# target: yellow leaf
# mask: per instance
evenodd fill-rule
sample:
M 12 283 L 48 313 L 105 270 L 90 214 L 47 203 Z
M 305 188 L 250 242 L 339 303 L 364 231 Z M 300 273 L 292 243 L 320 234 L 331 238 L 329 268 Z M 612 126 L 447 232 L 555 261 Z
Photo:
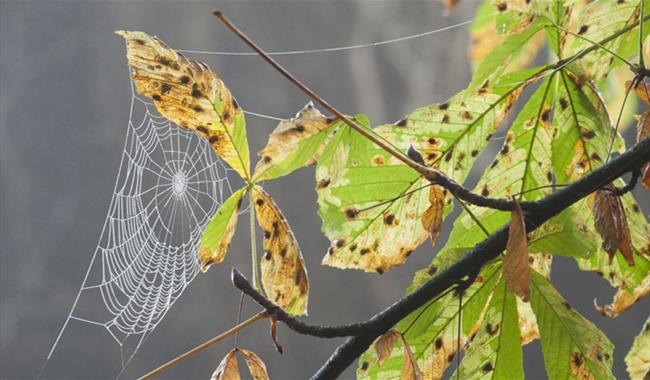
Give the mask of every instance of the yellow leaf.
M 236 350 L 232 350 L 225 356 L 217 368 L 212 375 L 211 380 L 239 380 L 240 378 L 239 370 L 236 355 L 235 357 Z
M 430 234 L 432 247 L 435 247 L 436 240 L 440 233 L 442 225 L 444 208 L 447 192 L 445 189 L 437 185 L 430 186 L 429 197 L 430 206 L 421 216 L 423 226 Z
M 241 353 L 245 360 L 251 375 L 254 380 L 268 380 L 269 378 L 267 372 L 266 367 L 264 363 L 256 354 L 251 351 L 241 348 L 237 350 Z
M 503 267 L 504 279 L 508 289 L 526 302 L 530 299 L 530 271 L 528 259 L 527 240 L 524 218 L 519 202 L 515 201 L 515 208 L 511 213 L 511 220 L 505 256 L 503 260 Z
M 613 189 L 613 185 L 609 184 L 606 189 L 596 190 L 594 199 L 593 210 L 595 226 L 603 241 L 602 244 L 603 249 L 609 254 L 610 265 L 618 249 L 631 267 L 634 265 L 633 251 L 630 232 L 624 207 L 619 197 L 612 194 L 609 190 Z
M 204 63 L 189 59 L 173 50 L 157 38 L 142 32 L 116 31 L 128 41 L 127 52 L 128 62 L 133 71 L 133 78 L 138 92 L 152 99 L 161 115 L 182 127 L 191 129 L 209 141 L 215 152 L 244 178 L 248 179 L 249 163 L 249 152 L 246 138 L 243 112 L 228 89 L 217 75 Z
M 264 254 L 261 262 L 262 284 L 269 299 L 289 313 L 296 315 L 306 314 L 309 285 L 302 255 L 297 242 L 284 217 L 273 200 L 261 187 L 255 186 L 253 192 L 253 199 L 258 222 L 264 232 Z

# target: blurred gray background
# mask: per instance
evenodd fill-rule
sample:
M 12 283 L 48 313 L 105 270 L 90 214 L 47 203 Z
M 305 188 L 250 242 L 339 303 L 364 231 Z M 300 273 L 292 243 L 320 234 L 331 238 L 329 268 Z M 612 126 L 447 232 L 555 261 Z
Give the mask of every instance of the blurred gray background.
M 465 0 L 449 18 L 444 16 L 444 7 L 437 1 L 62 1 L 46 1 L 2 1 L 0 7 L 0 163 L 1 167 L 0 306 L 0 373 L 3 378 L 35 378 L 71 306 L 95 248 L 110 200 L 125 136 L 130 100 L 130 86 L 123 41 L 112 32 L 117 29 L 141 30 L 159 36 L 171 46 L 178 49 L 249 51 L 210 14 L 217 5 L 258 43 L 269 51 L 322 48 L 372 42 L 426 31 L 472 19 L 477 2 Z M 470 78 L 467 26 L 442 33 L 386 46 L 341 52 L 278 57 L 281 63 L 346 113 L 366 112 L 375 124 L 397 120 L 418 106 L 446 99 L 464 87 Z M 365 319 L 401 297 L 414 272 L 430 261 L 434 253 L 424 244 L 405 265 L 381 276 L 321 267 L 319 263 L 329 244 L 319 230 L 312 167 L 265 185 L 284 211 L 302 247 L 310 277 L 310 323 L 339 324 Z M 235 324 L 239 296 L 228 279 L 231 266 L 250 271 L 247 221 L 243 219 L 225 263 L 199 275 L 124 372 L 123 378 L 134 378 Z M 218 71 L 245 110 L 282 117 L 291 116 L 306 103 L 306 98 L 258 57 L 196 56 Z M 556 258 L 552 278 L 568 301 L 601 327 L 616 345 L 614 370 L 618 377 L 625 378 L 623 359 L 650 308 L 647 298 L 613 321 L 596 314 L 591 302 L 596 295 L 603 304 L 614 292 L 597 275 L 579 272 L 572 260 Z M 71 324 L 44 373 L 44 378 L 114 378 L 120 367 L 119 347 L 106 334 L 87 325 Z M 273 379 L 300 379 L 310 376 L 342 340 L 321 340 L 298 335 L 280 325 L 278 338 L 286 350 L 282 357 L 274 351 L 264 322 L 243 331 L 240 346 L 252 349 L 264 359 Z M 207 378 L 233 343 L 230 338 L 166 372 L 162 378 Z M 248 134 L 252 152 L 259 151 L 276 122 L 248 116 Z M 526 372 L 529 378 L 545 378 L 540 348 L 537 342 L 525 348 Z M 248 301 L 243 309 L 245 317 L 257 311 Z M 649 210 L 647 193 L 641 207 Z M 354 377 L 353 367 L 343 377 Z

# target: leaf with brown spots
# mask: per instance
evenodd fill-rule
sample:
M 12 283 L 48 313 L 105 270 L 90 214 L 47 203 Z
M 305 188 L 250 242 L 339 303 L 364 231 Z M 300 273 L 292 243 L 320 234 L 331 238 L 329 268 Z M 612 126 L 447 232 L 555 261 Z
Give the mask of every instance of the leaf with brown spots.
M 137 31 L 117 31 L 127 42 L 127 56 L 129 65 L 132 69 L 134 82 L 138 92 L 152 99 L 161 115 L 182 127 L 189 128 L 208 141 L 219 157 L 223 159 L 245 179 L 249 178 L 250 159 L 243 112 L 228 89 L 217 75 L 204 63 L 189 59 L 172 49 L 159 39 Z
M 431 206 L 422 214 L 421 219 L 425 230 L 429 231 L 432 247 L 435 247 L 436 240 L 441 231 L 445 201 L 446 201 L 447 191 L 443 188 L 437 185 L 430 186 L 428 199 Z
M 608 254 L 611 263 L 617 251 L 619 250 L 630 266 L 635 266 L 633 254 L 632 242 L 626 214 L 622 203 L 620 197 L 612 194 L 610 190 L 613 190 L 613 185 L 610 184 L 603 189 L 595 191 L 593 210 L 595 226 L 602 239 L 602 247 Z
M 401 334 L 397 331 L 393 329 L 391 329 L 380 337 L 375 343 L 374 345 L 377 356 L 376 363 L 381 366 L 385 359 L 391 356 L 394 346 L 397 340 L 401 338 Z
M 231 350 L 223 359 L 212 375 L 210 380 L 239 380 L 240 376 L 238 364 L 236 356 L 236 350 Z
M 503 269 L 504 277 L 507 288 L 518 296 L 525 302 L 529 300 L 530 296 L 530 271 L 528 259 L 527 240 L 524 218 L 519 202 L 515 201 L 515 208 L 511 213 L 511 220 L 505 256 L 503 260 Z
M 245 187 L 232 194 L 219 208 L 216 213 L 206 227 L 201 238 L 201 242 L 199 247 L 198 256 L 201 266 L 202 271 L 206 271 L 210 265 L 221 263 L 224 259 L 230 246 L 231 239 L 235 232 L 242 198 L 246 192 Z
M 614 346 L 604 334 L 593 324 L 568 305 L 554 287 L 549 280 L 533 271 L 531 278 L 531 305 L 536 315 L 541 341 L 541 346 L 548 377 L 554 379 L 576 378 L 583 379 L 605 379 L 614 378 L 611 371 Z
M 280 177 L 289 173 L 301 167 L 315 163 L 328 139 L 340 122 L 334 122 L 322 115 L 310 101 L 294 118 L 281 121 L 269 137 L 266 147 L 257 154 L 261 157 L 255 168 L 253 176 L 254 181 L 260 181 Z
M 269 195 L 260 186 L 254 186 L 253 191 L 253 199 L 257 220 L 264 233 L 264 240 L 263 244 L 264 254 L 261 262 L 262 284 L 268 298 L 289 313 L 295 315 L 303 315 L 307 313 L 307 306 L 309 286 L 305 267 L 301 251 L 295 238 L 286 220 L 278 207 Z
M 627 367 L 627 371 L 631 379 L 632 380 L 640 380 L 647 379 L 647 376 L 650 372 L 650 316 L 643 326 L 639 335 L 635 338 L 631 348 L 625 358 L 625 362 Z
M 237 350 L 244 358 L 247 365 L 252 378 L 255 380 L 268 380 L 269 378 L 267 372 L 266 367 L 264 363 L 256 354 L 251 351 L 244 349 L 239 348 Z

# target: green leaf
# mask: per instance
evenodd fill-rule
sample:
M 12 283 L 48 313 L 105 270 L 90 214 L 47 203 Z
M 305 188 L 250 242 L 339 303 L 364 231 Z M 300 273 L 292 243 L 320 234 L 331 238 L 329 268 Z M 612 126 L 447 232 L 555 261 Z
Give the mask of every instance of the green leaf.
M 625 358 L 625 362 L 627 366 L 627 372 L 632 380 L 641 380 L 645 379 L 650 370 L 650 316 L 646 321 L 639 335 L 635 338 L 631 348 Z
M 504 379 L 511 380 L 524 378 L 522 345 L 520 336 L 516 297 L 506 289 L 505 282 L 501 279 L 494 292 L 479 331 L 471 343 L 466 355 L 461 362 L 460 371 L 460 379 Z
M 428 237 L 428 232 L 421 223 L 422 213 L 429 207 L 427 182 L 414 171 L 348 127 L 342 127 L 323 151 L 316 170 L 319 213 L 323 221 L 323 231 L 333 244 L 322 263 L 341 268 L 352 268 L 383 272 L 403 263 L 407 256 Z M 420 108 L 395 125 L 386 125 L 370 130 L 403 151 L 411 145 L 421 152 L 426 163 L 439 169 L 461 183 L 494 131 L 498 128 L 521 91 L 540 70 L 505 75 L 493 87 L 480 88 L 477 93 L 463 92 L 442 104 L 436 104 Z M 451 211 L 447 206 L 444 215 Z
M 221 263 L 224 259 L 230 246 L 230 242 L 235 231 L 239 212 L 243 195 L 247 192 L 245 187 L 233 193 L 223 204 L 222 204 L 206 227 L 202 235 L 198 253 L 198 257 L 203 271 L 207 270 L 210 265 Z
M 613 345 L 601 331 L 592 323 L 571 308 L 547 279 L 533 271 L 531 279 L 531 304 L 537 319 L 545 365 L 549 379 L 581 379 L 586 378 L 603 379 L 614 378 L 611 372 L 613 349 Z
M 253 179 L 256 182 L 283 176 L 297 169 L 316 162 L 328 138 L 331 137 L 332 133 L 341 122 L 332 123 L 313 106 L 310 101 L 293 119 L 281 121 L 269 137 L 266 147 L 257 154 L 261 157 L 254 170 Z
M 468 87 L 469 90 L 474 90 L 486 83 L 494 82 L 496 78 L 500 78 L 505 72 L 518 70 L 526 67 L 535 57 L 543 44 L 543 29 L 551 23 L 546 18 L 539 18 L 535 19 L 531 22 L 529 17 L 522 21 L 513 29 L 520 32 L 512 32 L 505 36 L 503 40 L 496 44 L 489 54 L 481 61 L 476 70 Z
M 627 26 L 638 22 L 640 0 L 619 1 L 615 0 L 601 0 L 592 2 L 575 12 L 566 28 L 592 41 L 597 42 L 606 38 Z M 590 79 L 598 81 L 606 76 L 609 72 L 613 63 L 618 60 L 608 52 L 602 49 L 598 49 L 582 58 L 576 63 L 580 73 Z M 629 43 L 635 39 L 623 36 L 603 45 L 611 50 L 625 54 L 630 51 Z M 566 58 L 594 44 L 582 38 L 574 37 L 572 42 L 567 44 L 564 54 Z M 638 30 L 634 29 L 627 35 L 638 34 Z

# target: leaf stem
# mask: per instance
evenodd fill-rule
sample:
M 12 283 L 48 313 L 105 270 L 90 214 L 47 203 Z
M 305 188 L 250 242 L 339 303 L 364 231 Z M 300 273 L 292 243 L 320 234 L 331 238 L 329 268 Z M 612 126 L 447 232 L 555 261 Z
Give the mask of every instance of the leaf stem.
M 256 242 L 256 238 L 255 211 L 253 199 L 253 185 L 250 185 L 249 199 L 250 229 L 251 260 L 252 266 L 252 276 L 253 286 L 256 290 L 260 290 L 259 274 L 258 267 Z
M 212 345 L 238 332 L 248 326 L 258 321 L 267 317 L 268 313 L 265 311 L 261 311 L 245 321 L 218 335 L 212 338 L 190 350 L 182 354 L 142 376 L 137 380 L 144 380 L 149 379 L 178 364 L 193 355 L 202 351 Z

